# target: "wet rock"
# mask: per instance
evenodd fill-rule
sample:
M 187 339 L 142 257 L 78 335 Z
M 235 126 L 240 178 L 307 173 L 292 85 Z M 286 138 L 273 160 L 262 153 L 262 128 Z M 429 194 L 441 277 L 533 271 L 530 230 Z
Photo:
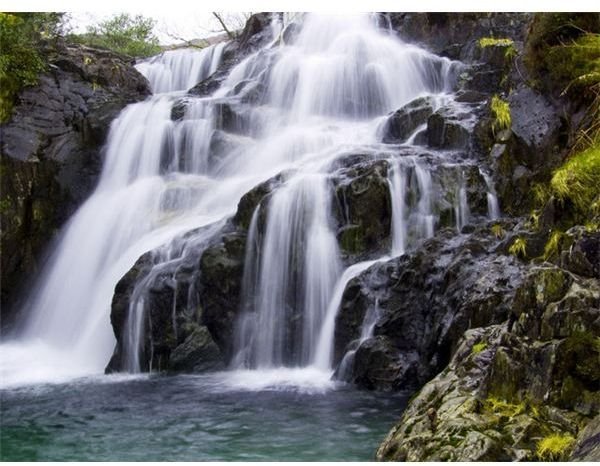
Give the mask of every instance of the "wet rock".
M 234 104 L 225 102 L 221 103 L 214 104 L 215 122 L 216 128 L 232 133 L 243 134 L 247 133 L 248 125 L 247 118 L 244 118 L 242 110 L 234 106 Z
M 577 439 L 577 443 L 571 456 L 570 461 L 583 461 L 596 462 L 600 461 L 600 415 L 597 415 L 581 432 Z
M 259 49 L 272 39 L 270 24 L 272 13 L 258 13 L 251 16 L 247 22 L 244 29 L 240 35 L 226 45 L 223 51 L 223 58 L 221 63 L 215 72 L 210 76 L 187 91 L 190 95 L 203 96 L 207 96 L 213 93 L 218 89 L 233 67 L 239 63 L 247 56 L 251 53 Z
M 541 439 L 554 434 L 578 437 L 572 458 L 596 458 L 597 423 L 589 422 L 600 412 L 600 373 L 597 362 L 600 355 L 598 344 L 600 309 L 600 290 L 598 281 L 575 276 L 556 267 L 534 266 L 527 274 L 514 295 L 513 309 L 520 313 L 517 323 L 511 318 L 508 323 L 470 330 L 465 333 L 448 367 L 424 387 L 409 405 L 400 422 L 390 433 L 377 452 L 378 459 L 413 461 L 438 460 L 468 461 L 477 459 L 538 460 L 537 444 Z M 433 429 L 427 412 L 433 409 L 436 413 L 436 425 Z M 569 449 L 559 453 L 564 461 L 570 453 Z M 475 444 L 472 440 L 480 434 L 484 435 Z
M 146 79 L 136 71 L 130 59 L 106 50 L 100 50 L 78 45 L 59 43 L 50 54 L 48 71 L 42 74 L 37 85 L 23 89 L 9 121 L 2 125 L 1 159 L 2 209 L 2 292 L 3 326 L 11 322 L 12 309 L 19 307 L 18 296 L 22 296 L 22 287 L 38 269 L 45 249 L 61 226 L 94 188 L 101 170 L 101 150 L 111 122 L 127 104 L 144 99 L 150 92 Z
M 203 326 L 198 326 L 194 330 L 182 343 L 173 350 L 170 355 L 169 366 L 170 370 L 178 372 L 193 372 L 197 373 L 222 369 L 225 367 L 224 362 L 219 349 L 207 328 Z
M 511 129 L 515 136 L 521 139 L 531 150 L 532 154 L 535 158 L 534 162 L 538 164 L 543 163 L 552 166 L 552 161 L 547 159 L 550 151 L 544 150 L 544 160 L 540 159 L 540 154 L 533 154 L 541 149 L 551 149 L 557 144 L 562 124 L 559 116 L 559 112 L 549 100 L 529 87 L 522 86 L 509 95 L 509 100 L 512 125 Z
M 566 233 L 571 238 L 569 249 L 561 251 L 560 262 L 562 267 L 578 275 L 593 278 L 600 278 L 600 233 L 596 232 L 588 232 L 581 228 L 573 228 Z
M 389 116 L 382 129 L 382 142 L 387 143 L 400 143 L 405 142 L 418 127 L 428 122 L 427 119 L 433 112 L 433 108 L 428 98 L 418 98 L 406 105 Z
M 372 379 L 364 368 L 352 368 L 354 380 L 361 386 L 371 388 L 414 388 L 427 381 L 444 367 L 465 330 L 471 327 L 502 322 L 508 317 L 511 303 L 522 268 L 512 257 L 500 256 L 493 253 L 498 241 L 489 230 L 480 228 L 464 238 L 456 238 L 451 230 L 444 230 L 410 254 L 373 266 L 349 283 L 345 291 L 337 318 L 334 344 L 335 364 L 339 363 L 351 342 L 360 336 L 362 323 L 368 310 L 378 306 L 380 315 L 374 329 L 374 337 L 384 336 L 394 350 L 395 359 L 392 365 L 398 369 L 391 378 L 381 385 L 377 379 Z M 378 347 L 360 346 L 356 353 L 363 352 L 363 360 L 369 360 L 368 351 L 382 351 Z
M 400 387 L 396 384 L 400 380 L 407 381 L 412 379 L 417 381 L 419 358 L 418 352 L 399 352 L 393 341 L 388 337 L 380 335 L 363 341 L 356 351 L 349 381 L 361 387 L 372 390 L 396 390 Z M 416 388 L 416 384 L 404 384 L 403 388 Z
M 382 25 L 390 26 L 399 36 L 407 41 L 420 44 L 434 53 L 467 62 L 475 61 L 474 53 L 477 39 L 484 37 L 508 37 L 516 41 L 524 38 L 531 14 L 524 13 L 388 13 L 388 21 L 382 21 Z
M 349 253 L 357 253 L 375 250 L 381 247 L 385 239 L 390 236 L 391 204 L 387 174 L 387 162 L 382 160 L 369 163 L 356 165 L 340 173 L 335 188 L 338 209 L 337 214 L 340 227 L 338 237 L 342 249 Z
M 427 118 L 427 139 L 429 146 L 442 149 L 463 149 L 468 145 L 469 139 L 468 129 L 457 121 L 449 118 L 438 111 Z
M 247 193 L 241 198 L 235 215 L 233 218 L 233 223 L 238 226 L 246 230 L 249 228 L 252 217 L 259 204 L 273 191 L 283 183 L 283 175 L 278 175 L 260 184 Z
M 200 260 L 198 286 L 200 300 L 203 311 L 202 322 L 209 330 L 220 350 L 228 361 L 231 356 L 234 328 L 240 308 L 240 299 L 245 250 L 245 234 L 238 232 L 223 235 L 218 243 L 204 251 Z

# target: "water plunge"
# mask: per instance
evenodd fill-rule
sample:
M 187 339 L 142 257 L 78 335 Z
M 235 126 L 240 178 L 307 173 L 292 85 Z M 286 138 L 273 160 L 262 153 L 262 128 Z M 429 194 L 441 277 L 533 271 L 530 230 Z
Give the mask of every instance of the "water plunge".
M 336 237 L 331 180 L 336 160 L 352 153 L 376 154 L 381 148 L 376 128 L 387 113 L 420 96 L 451 93 L 455 70 L 451 61 L 402 42 L 376 28 L 370 16 L 307 16 L 296 39 L 287 44 L 277 39 L 281 24 L 273 25 L 273 41 L 235 66 L 212 97 L 185 96 L 183 92 L 217 70 L 225 47 L 224 43 L 199 51 L 181 50 L 165 53 L 137 66 L 148 77 L 155 95 L 144 102 L 128 106 L 112 125 L 106 147 L 106 159 L 98 188 L 65 227 L 60 242 L 29 303 L 31 316 L 10 359 L 30 357 L 44 347 L 60 352 L 57 362 L 79 374 L 102 372 L 115 345 L 109 318 L 111 301 L 116 283 L 143 253 L 164 246 L 154 254 L 154 270 L 136 285 L 126 326 L 126 369 L 134 373 L 142 369 L 139 358 L 144 331 L 147 284 L 168 262 L 185 260 L 186 247 L 172 248 L 192 229 L 213 226 L 194 237 L 193 244 L 200 251 L 235 211 L 241 196 L 263 181 L 283 172 L 284 182 L 254 211 L 248 232 L 243 290 L 232 365 L 242 368 L 314 367 L 329 377 L 332 371 L 334 323 L 346 284 L 376 261 L 343 264 Z M 431 171 L 416 156 L 390 159 L 390 188 L 392 203 L 392 255 L 402 254 L 420 239 L 432 236 L 436 229 Z M 457 228 L 470 220 L 464 187 L 458 191 Z M 37 369 L 41 380 L 54 376 L 41 366 Z M 186 108 L 180 121 L 171 117 L 182 104 Z M 266 223 L 259 228 L 259 209 L 265 209 Z M 14 381 L 11 366 L 2 372 Z M 417 133 L 406 142 L 411 146 Z M 490 203 L 491 215 L 498 210 Z

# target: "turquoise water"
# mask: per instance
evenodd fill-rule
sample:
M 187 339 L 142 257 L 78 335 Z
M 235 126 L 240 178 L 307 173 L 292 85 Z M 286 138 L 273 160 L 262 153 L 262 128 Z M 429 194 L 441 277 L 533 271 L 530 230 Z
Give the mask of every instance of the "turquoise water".
M 376 448 L 399 417 L 406 404 L 407 396 L 359 391 L 345 385 L 263 385 L 239 377 L 233 384 L 231 375 L 215 374 L 199 376 L 151 376 L 137 377 L 107 376 L 76 380 L 69 383 L 41 385 L 0 390 L 1 414 L 0 457 L 2 461 L 26 460 L 31 461 L 230 461 L 350 461 L 373 460 Z

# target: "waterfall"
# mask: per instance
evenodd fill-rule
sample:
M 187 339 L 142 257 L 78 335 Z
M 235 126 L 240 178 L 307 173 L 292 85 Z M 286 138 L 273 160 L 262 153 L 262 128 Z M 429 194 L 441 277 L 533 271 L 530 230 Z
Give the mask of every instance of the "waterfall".
M 253 340 L 250 359 L 256 367 L 269 367 L 295 363 L 305 365 L 314 358 L 317 335 L 322 325 L 332 290 L 340 272 L 339 253 L 336 240 L 329 223 L 329 201 L 326 178 L 317 174 L 290 179 L 284 187 L 276 192 L 268 206 L 269 215 L 262 249 L 257 294 L 254 305 L 257 327 L 261 333 L 260 337 Z M 247 266 L 253 267 L 251 260 Z
M 216 221 L 235 208 L 235 202 L 209 210 L 196 200 L 202 193 L 215 192 L 215 181 L 198 174 L 200 164 L 193 164 L 189 173 L 178 172 L 177 164 L 170 163 L 185 134 L 171 118 L 173 97 L 168 94 L 158 94 L 143 102 L 128 105 L 111 125 L 106 144 L 105 161 L 96 190 L 71 218 L 60 234 L 59 241 L 22 312 L 29 317 L 16 341 L 9 342 L 4 346 L 7 368 L 2 368 L 2 374 L 8 383 L 20 380 L 50 380 L 66 376 L 102 372 L 113 349 L 115 340 L 109 318 L 112 297 L 116 283 L 131 267 L 140 255 L 195 227 Z M 161 72 L 142 64 L 139 68 L 157 76 L 162 91 L 177 91 L 190 70 L 207 73 L 207 60 L 214 61 L 220 52 L 216 47 L 211 51 L 189 53 L 184 51 L 166 53 L 153 64 L 165 59 L 172 67 L 164 71 L 169 77 L 168 81 L 159 79 Z M 14 370 L 8 366 L 12 360 L 32 360 L 32 365 Z M 141 330 L 142 318 L 141 313 L 132 324 L 132 335 Z M 168 59 L 172 54 L 180 58 Z
M 151 89 L 155 94 L 169 92 L 186 90 L 205 79 L 215 72 L 222 59 L 223 50 L 226 44 L 222 42 L 202 49 L 191 49 L 187 48 L 167 51 L 148 60 L 140 62 L 137 66 L 138 70 L 147 77 Z
M 335 320 L 347 283 L 375 262 L 343 263 L 337 242 L 333 208 L 332 178 L 336 160 L 353 152 L 377 155 L 377 123 L 387 114 L 417 97 L 443 94 L 452 91 L 453 62 L 406 43 L 377 28 L 370 15 L 309 15 L 298 16 L 299 34 L 286 44 L 272 36 L 267 46 L 249 55 L 232 68 L 212 96 L 198 98 L 183 92 L 217 70 L 226 45 L 219 44 L 203 50 L 178 50 L 166 52 L 136 66 L 148 79 L 155 94 L 146 101 L 127 106 L 111 126 L 106 146 L 106 158 L 98 187 L 68 223 L 29 303 L 29 320 L 7 360 L 29 360 L 40 353 L 39 379 L 50 378 L 57 367 L 81 374 L 103 372 L 115 343 L 110 324 L 110 308 L 115 285 L 143 253 L 155 249 L 152 276 L 169 262 L 183 260 L 188 249 L 181 245 L 185 232 L 211 226 L 194 244 L 197 253 L 235 212 L 242 196 L 259 184 L 280 173 L 285 181 L 256 208 L 250 225 L 240 317 L 236 329 L 234 366 L 255 368 L 312 367 L 328 373 L 332 370 Z M 391 171 L 390 185 L 393 192 L 393 252 L 398 255 L 410 246 L 411 237 L 426 238 L 434 234 L 436 220 L 430 169 L 416 157 L 403 157 Z M 134 372 L 140 370 L 139 354 L 145 320 L 148 278 L 137 283 L 129 310 L 126 335 L 127 368 Z M 264 231 L 259 231 L 257 209 L 265 209 Z M 273 23 L 272 35 L 280 35 L 282 25 Z M 403 191 L 417 193 L 412 203 L 403 195 Z M 185 108 L 180 119 L 172 119 L 179 107 Z

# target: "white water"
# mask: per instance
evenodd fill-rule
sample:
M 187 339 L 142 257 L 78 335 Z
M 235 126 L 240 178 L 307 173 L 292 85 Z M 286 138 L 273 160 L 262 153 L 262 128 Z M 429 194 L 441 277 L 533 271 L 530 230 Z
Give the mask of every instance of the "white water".
M 180 50 L 166 53 L 139 66 L 157 95 L 144 102 L 128 106 L 111 127 L 105 164 L 97 190 L 71 219 L 29 305 L 31 316 L 16 345 L 3 345 L 2 381 L 19 379 L 23 371 L 36 374 L 35 380 L 103 372 L 115 344 L 109 317 L 114 286 L 142 253 L 170 242 L 191 229 L 221 222 L 233 214 L 242 195 L 264 180 L 285 171 L 284 184 L 268 199 L 265 237 L 256 236 L 256 212 L 252 220 L 249 256 L 244 282 L 246 297 L 238 330 L 237 364 L 298 381 L 304 377 L 281 366 L 307 367 L 328 378 L 331 374 L 335 320 L 346 284 L 376 261 L 361 262 L 343 269 L 332 216 L 330 180 L 333 160 L 350 153 L 378 148 L 377 128 L 383 116 L 418 96 L 451 92 L 452 62 L 403 43 L 375 27 L 368 15 L 346 16 L 308 15 L 294 44 L 282 44 L 275 36 L 269 46 L 245 59 L 233 69 L 213 98 L 186 97 L 186 110 L 182 121 L 171 121 L 171 109 L 187 89 L 216 69 L 223 51 L 223 44 L 201 52 Z M 394 201 L 393 253 L 401 254 L 407 246 L 409 225 L 421 239 L 434 235 L 435 223 L 430 172 L 416 159 L 400 164 L 391 182 L 395 198 L 401 199 L 403 188 L 419 192 L 419 200 L 411 211 Z M 140 369 L 137 353 L 143 328 L 143 292 L 133 301 L 128 323 L 128 368 L 134 372 Z M 217 154 L 210 147 L 225 114 L 224 102 L 235 115 L 235 123 L 225 131 L 226 148 Z M 243 104 L 236 95 L 259 83 L 266 88 L 259 105 Z M 414 186 L 408 186 L 405 170 L 411 169 Z M 178 259 L 168 252 L 158 262 Z M 272 27 L 276 35 L 281 26 Z
M 138 64 L 138 70 L 147 77 L 154 94 L 161 93 L 186 90 L 205 79 L 215 72 L 221 60 L 223 51 L 226 44 L 224 42 L 202 49 L 181 49 L 163 52 L 150 60 Z

